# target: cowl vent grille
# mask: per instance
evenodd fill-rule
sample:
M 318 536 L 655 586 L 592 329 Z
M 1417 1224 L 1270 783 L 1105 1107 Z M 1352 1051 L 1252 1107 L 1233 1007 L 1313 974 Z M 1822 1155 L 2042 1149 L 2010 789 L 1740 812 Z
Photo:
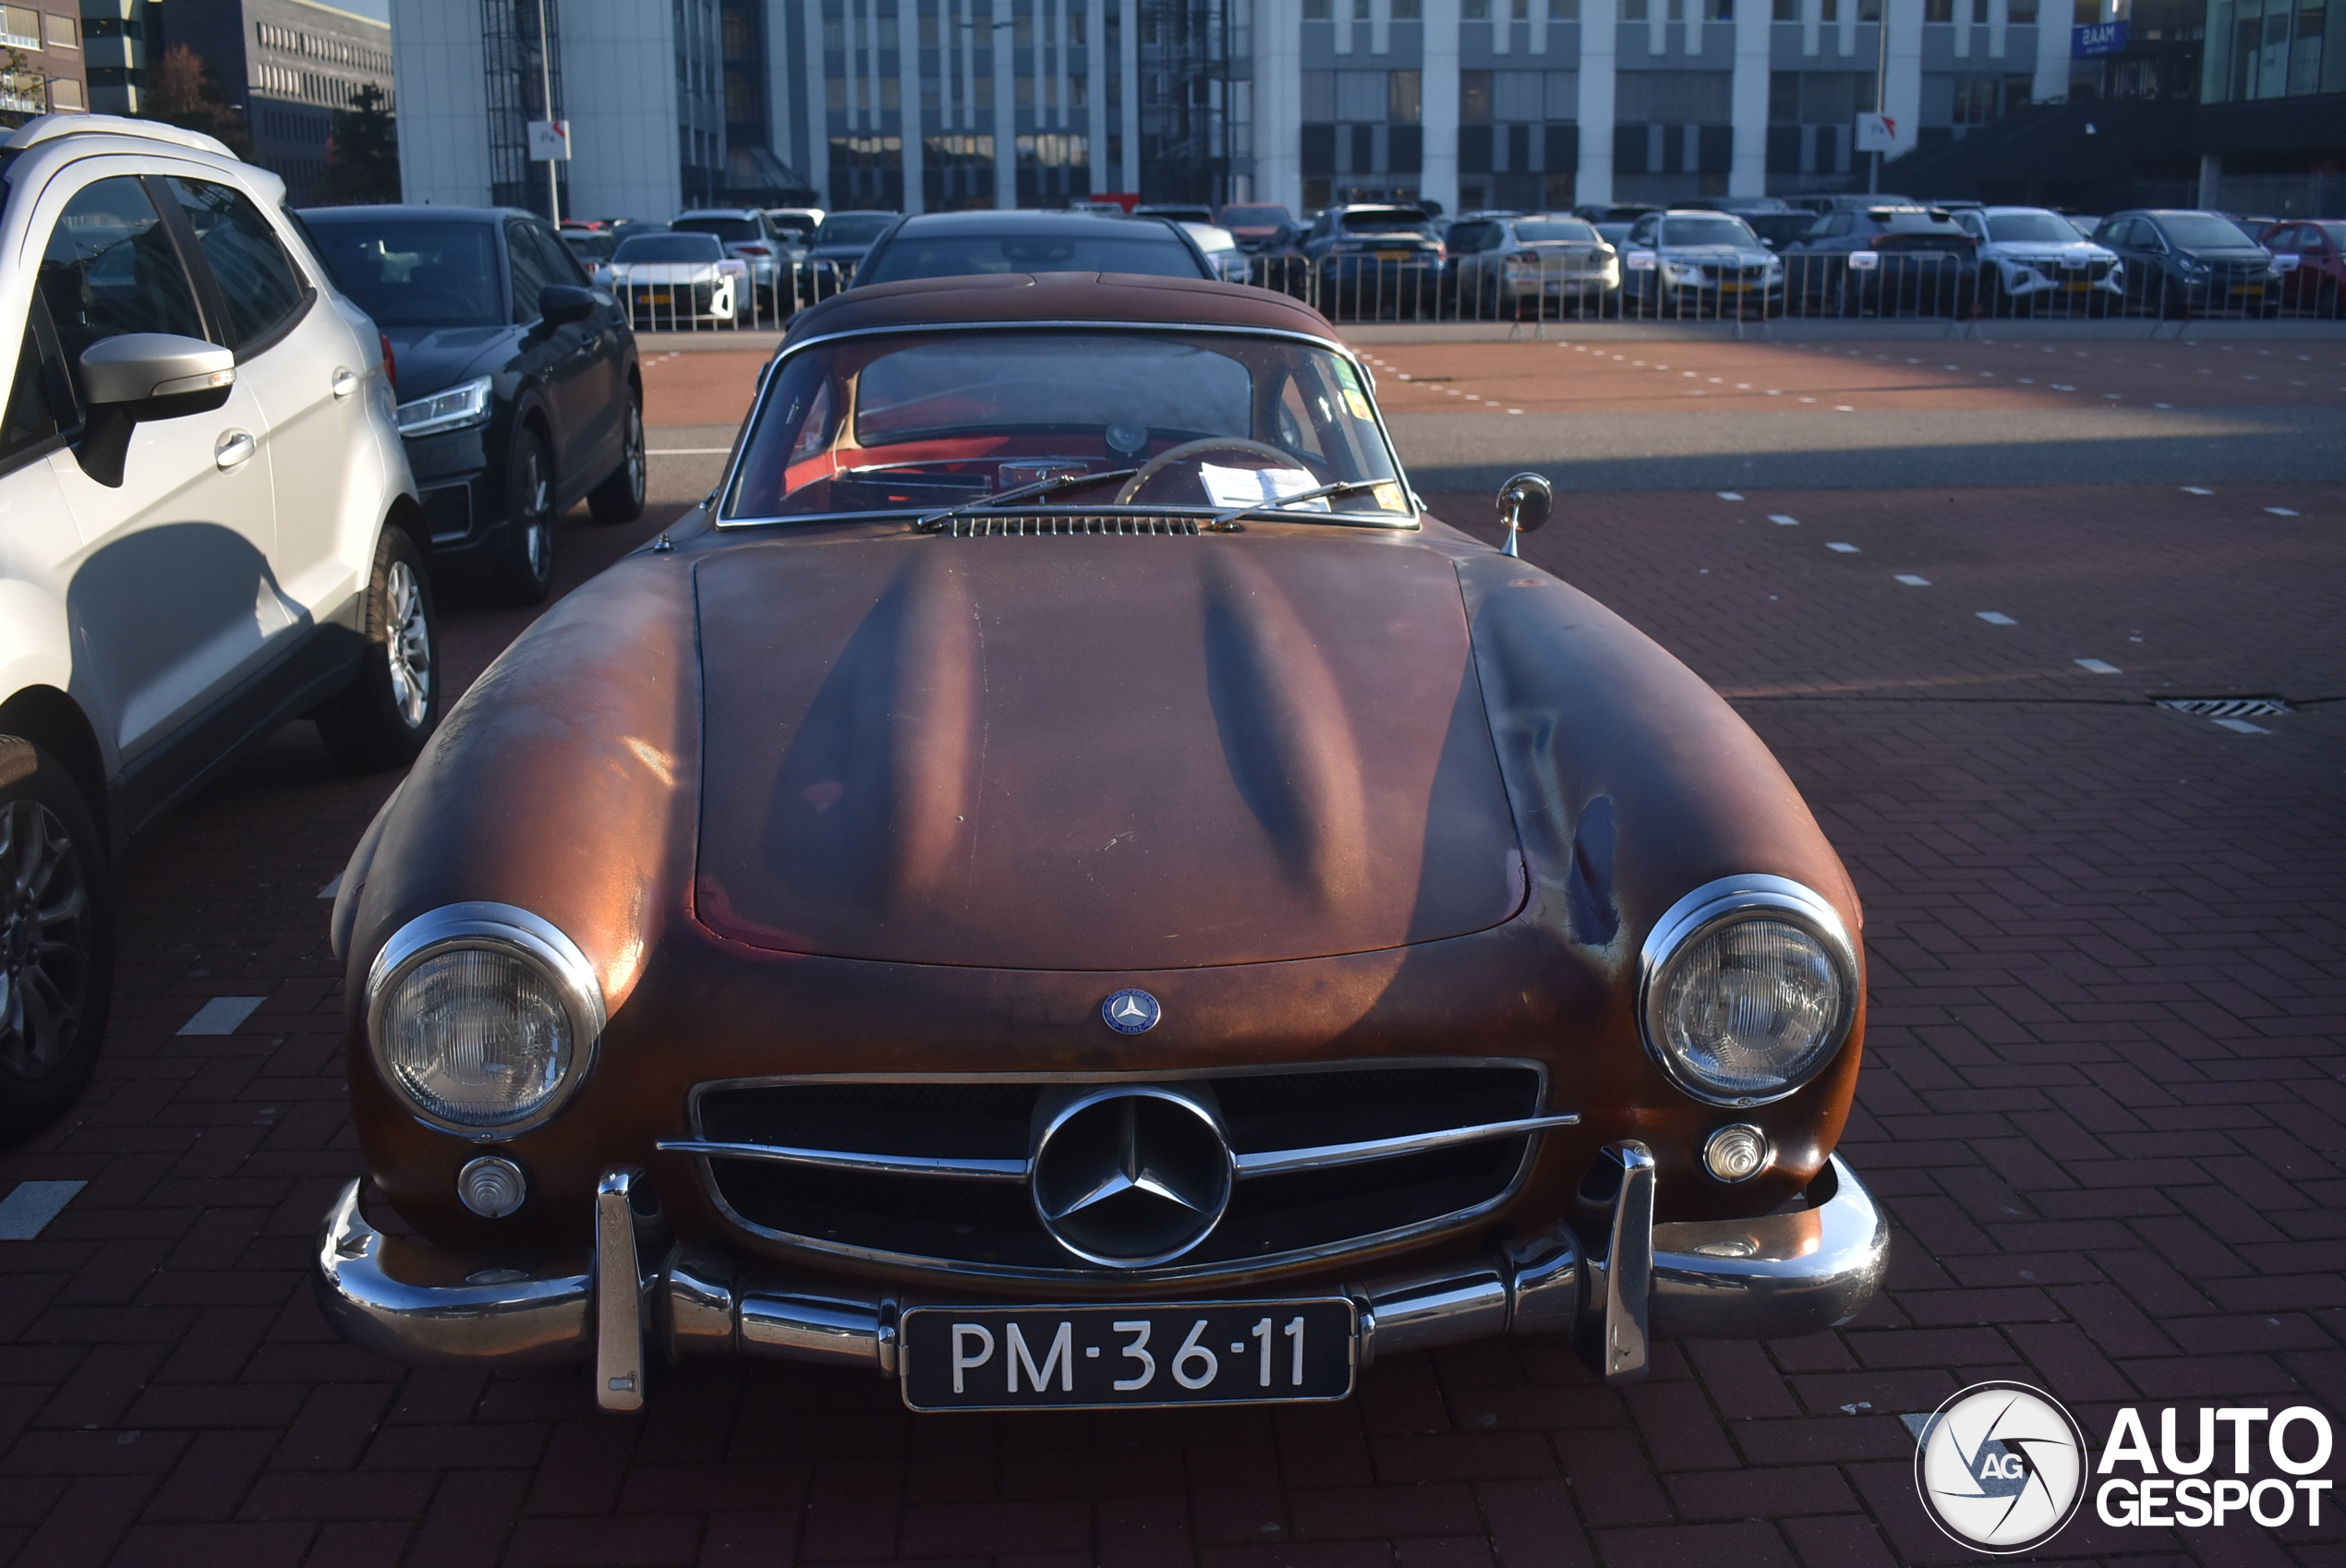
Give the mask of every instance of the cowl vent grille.
M 957 537 L 1092 536 L 1197 537 L 1203 530 L 1198 518 L 1125 514 L 1034 513 L 987 513 L 952 517 L 936 525 L 933 531 L 942 536 Z M 1216 531 L 1237 531 L 1234 525 Z

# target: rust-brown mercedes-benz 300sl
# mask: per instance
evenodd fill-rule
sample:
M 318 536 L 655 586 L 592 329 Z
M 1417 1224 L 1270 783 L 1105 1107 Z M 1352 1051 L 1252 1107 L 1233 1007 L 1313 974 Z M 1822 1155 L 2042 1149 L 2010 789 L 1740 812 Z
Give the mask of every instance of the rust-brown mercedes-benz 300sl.
M 351 1341 L 404 1360 L 492 1366 L 583 1358 L 603 1407 L 638 1406 L 650 1362 L 708 1351 L 795 1357 L 885 1374 L 920 1409 L 1336 1399 L 1375 1357 L 1487 1335 L 1575 1335 L 1609 1379 L 1639 1376 L 1652 1335 L 1784 1337 L 1847 1320 L 1878 1285 L 1887 1230 L 1864 1186 L 1833 1154 L 1859 1070 L 1864 969 L 1854 889 L 1795 789 L 1747 726 L 1688 669 L 1574 587 L 1427 517 L 1390 449 L 1367 372 L 1311 310 L 1263 290 L 1153 278 L 1013 274 L 859 289 L 802 315 L 768 369 L 720 489 L 663 537 L 574 594 L 515 642 L 464 699 L 356 850 L 333 917 L 349 977 L 348 1078 L 369 1169 L 326 1217 L 315 1266 L 324 1309 Z M 1527 475 L 1501 495 L 1518 526 L 1545 517 L 1546 486 Z M 366 1203 L 395 1208 L 416 1240 L 377 1230 Z

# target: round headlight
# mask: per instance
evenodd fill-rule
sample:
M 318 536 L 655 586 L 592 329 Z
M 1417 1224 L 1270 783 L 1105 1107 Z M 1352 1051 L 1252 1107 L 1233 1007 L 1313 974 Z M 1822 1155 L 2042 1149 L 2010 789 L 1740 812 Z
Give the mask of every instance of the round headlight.
M 1856 954 L 1835 911 L 1811 890 L 1778 877 L 1747 876 L 1714 883 L 1680 900 L 1655 927 L 1644 953 L 1642 1022 L 1648 1049 L 1681 1090 L 1711 1104 L 1744 1105 L 1766 1103 L 1793 1092 L 1821 1070 L 1842 1044 L 1853 1016 L 1859 980 Z
M 370 974 L 369 1027 L 373 1054 L 382 1076 L 425 1121 L 461 1133 L 505 1133 L 553 1113 L 586 1074 L 603 1022 L 599 988 L 583 954 L 558 929 L 526 911 L 498 905 L 465 904 L 431 911 L 403 927 L 379 954 Z

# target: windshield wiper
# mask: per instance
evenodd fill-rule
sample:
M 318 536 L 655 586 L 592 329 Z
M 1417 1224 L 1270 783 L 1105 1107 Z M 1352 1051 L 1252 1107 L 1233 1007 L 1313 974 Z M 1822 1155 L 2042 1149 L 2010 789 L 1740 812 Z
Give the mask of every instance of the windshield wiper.
M 913 525 L 915 531 L 933 532 L 951 519 L 982 509 L 1015 500 L 1034 498 L 1066 488 L 1131 477 L 1139 472 L 1137 466 L 1094 473 L 1062 474 L 1002 491 L 975 497 L 952 508 L 921 517 Z
M 1387 479 L 1357 479 L 1333 483 L 1279 497 L 1271 498 L 1242 507 L 1220 512 L 1201 526 L 1218 531 L 1246 517 L 1284 510 L 1295 503 L 1318 499 L 1337 497 L 1376 488 L 1397 481 Z M 1314 516 L 1336 516 L 1332 511 L 1307 514 Z

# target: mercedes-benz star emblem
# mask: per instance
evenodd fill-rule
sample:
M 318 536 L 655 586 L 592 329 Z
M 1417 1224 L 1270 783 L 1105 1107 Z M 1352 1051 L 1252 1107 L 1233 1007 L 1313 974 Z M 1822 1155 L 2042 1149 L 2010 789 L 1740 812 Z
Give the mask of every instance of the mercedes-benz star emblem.
M 1229 1202 L 1233 1173 L 1229 1150 L 1209 1110 L 1197 1101 L 1167 1089 L 1142 1086 L 1107 1090 L 1078 1100 L 1046 1122 L 1032 1160 L 1032 1192 L 1037 1213 L 1048 1232 L 1079 1259 L 1110 1267 L 1139 1268 L 1169 1261 L 1191 1250 L 1214 1229 Z
M 1102 1005 L 1102 1017 L 1111 1028 L 1124 1034 L 1137 1034 L 1152 1029 L 1161 1019 L 1162 1009 L 1156 998 L 1145 991 L 1128 989 L 1112 994 Z

